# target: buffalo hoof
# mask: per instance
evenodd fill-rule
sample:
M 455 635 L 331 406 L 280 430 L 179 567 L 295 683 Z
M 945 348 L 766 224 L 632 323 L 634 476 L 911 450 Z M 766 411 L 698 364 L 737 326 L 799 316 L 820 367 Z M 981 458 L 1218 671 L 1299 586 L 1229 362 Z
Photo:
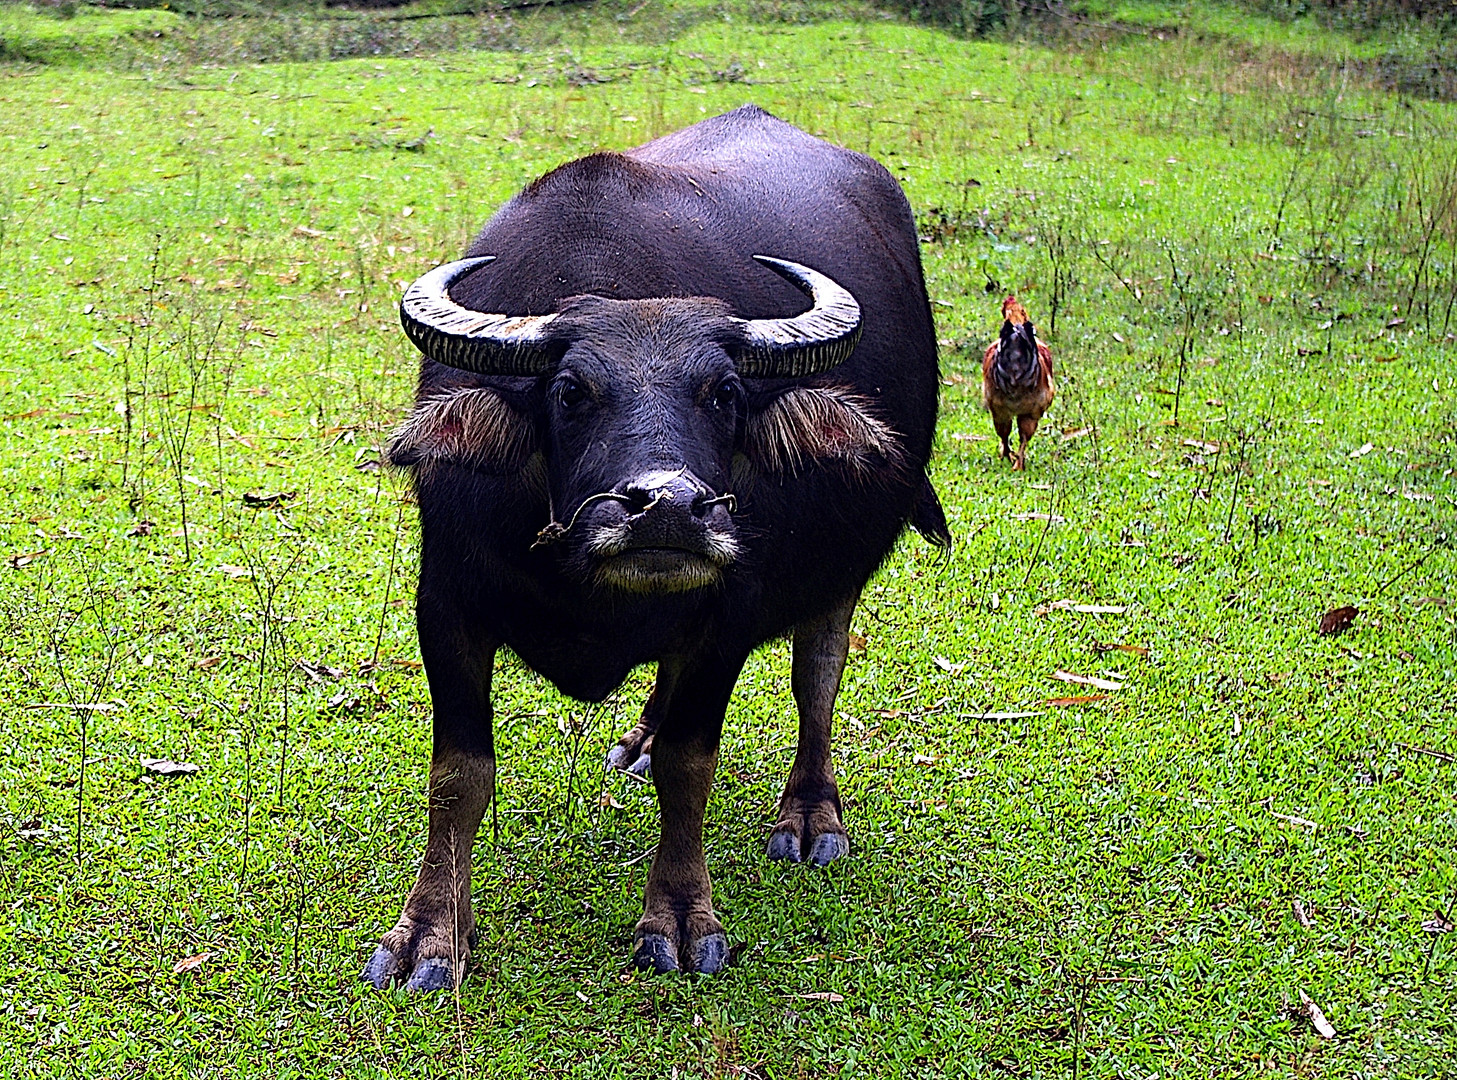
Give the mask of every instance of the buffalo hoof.
M 408 991 L 432 992 L 453 989 L 460 982 L 465 972 L 467 952 L 455 963 L 448 957 L 418 955 L 419 951 L 406 942 L 391 948 L 389 944 L 382 943 L 371 956 L 362 973 L 362 979 L 377 989 L 386 990 L 392 985 L 401 985 Z M 393 932 L 385 937 L 387 942 L 397 934 Z
M 670 915 L 664 918 L 644 919 L 645 923 L 662 929 L 650 929 L 640 925 L 635 936 L 633 962 L 637 968 L 660 974 L 676 971 L 706 975 L 717 974 L 726 966 L 729 954 L 726 935 L 714 917 L 690 916 L 683 919 Z
M 806 862 L 815 867 L 823 867 L 849 853 L 850 847 L 848 836 L 832 804 L 820 803 L 807 806 L 796 806 L 792 804 L 781 809 L 781 817 L 770 836 L 766 852 L 768 859 L 795 863 Z
M 641 935 L 635 943 L 634 956 L 634 964 L 641 970 L 650 970 L 657 974 L 661 974 L 679 970 L 676 946 L 664 935 L 650 933 Z
M 380 946 L 375 951 L 367 963 L 362 973 L 362 979 L 377 989 L 384 989 L 389 986 L 402 966 L 398 958 L 387 948 Z
M 646 778 L 650 775 L 653 734 L 645 731 L 639 725 L 623 735 L 607 755 L 606 767 L 626 772 L 632 775 Z

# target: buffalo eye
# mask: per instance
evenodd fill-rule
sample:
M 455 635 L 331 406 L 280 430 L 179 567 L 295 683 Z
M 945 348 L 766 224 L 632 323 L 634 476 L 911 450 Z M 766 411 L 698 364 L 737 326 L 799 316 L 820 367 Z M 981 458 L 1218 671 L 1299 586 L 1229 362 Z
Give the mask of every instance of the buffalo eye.
M 718 411 L 728 411 L 738 407 L 743 398 L 743 390 L 737 379 L 730 378 L 723 381 L 715 388 L 710 401 L 712 408 Z
M 564 375 L 558 381 L 555 392 L 558 401 L 564 410 L 572 410 L 581 404 L 587 397 L 587 392 L 577 380 L 569 376 Z

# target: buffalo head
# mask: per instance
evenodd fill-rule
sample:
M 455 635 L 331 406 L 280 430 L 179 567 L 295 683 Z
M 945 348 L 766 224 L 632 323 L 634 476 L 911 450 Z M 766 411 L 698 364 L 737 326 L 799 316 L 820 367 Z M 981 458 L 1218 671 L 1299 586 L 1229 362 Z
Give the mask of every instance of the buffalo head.
M 485 387 L 458 389 L 423 399 L 391 443 L 391 461 L 405 467 L 439 460 L 497 474 L 524 471 L 540 455 L 550 514 L 534 545 L 557 545 L 565 571 L 586 584 L 641 593 L 679 592 L 714 585 L 739 554 L 735 457 L 740 454 L 761 473 L 795 472 L 811 460 L 835 460 L 859 471 L 877 461 L 899 463 L 899 440 L 862 398 L 844 390 L 790 384 L 751 408 L 750 380 L 804 376 L 829 370 L 851 355 L 860 334 L 860 307 L 849 293 L 824 275 L 794 263 L 758 257 L 813 298 L 811 310 L 790 319 L 740 319 L 721 300 L 706 298 L 615 300 L 592 296 L 571 297 L 549 316 L 515 316 L 479 313 L 459 306 L 448 295 L 449 286 L 490 259 L 467 259 L 438 268 L 415 282 L 402 301 L 402 323 L 421 352 L 446 365 L 487 376 L 535 376 L 535 391 L 521 400 Z

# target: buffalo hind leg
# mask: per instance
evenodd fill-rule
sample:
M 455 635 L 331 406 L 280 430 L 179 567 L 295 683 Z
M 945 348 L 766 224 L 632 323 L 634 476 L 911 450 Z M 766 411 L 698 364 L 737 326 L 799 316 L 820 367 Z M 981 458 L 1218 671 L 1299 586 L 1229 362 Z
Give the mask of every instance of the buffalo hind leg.
M 720 971 L 728 959 L 727 937 L 712 908 L 711 883 L 702 846 L 703 818 L 717 760 L 723 718 L 742 659 L 735 666 L 716 659 L 686 669 L 665 660 L 660 666 L 657 688 L 663 713 L 653 742 L 652 779 L 658 796 L 661 818 L 660 839 L 648 877 L 643 915 L 634 932 L 634 961 L 638 967 L 662 973 L 676 970 L 709 974 Z
M 795 758 L 780 802 L 778 818 L 768 842 L 767 855 L 773 860 L 806 861 L 820 867 L 849 853 L 848 835 L 841 819 L 841 804 L 830 755 L 833 711 L 847 655 L 850 622 L 859 592 L 825 616 L 796 627 L 793 636 L 792 689 L 799 715 L 799 736 Z
M 407 897 L 398 923 L 385 935 L 364 969 L 363 979 L 379 989 L 399 981 L 409 990 L 434 991 L 454 988 L 461 980 L 477 936 L 471 898 L 471 854 L 477 830 L 494 794 L 495 764 L 491 731 L 490 676 L 496 647 L 464 642 L 452 635 L 440 635 L 455 648 L 431 648 L 435 635 L 420 635 L 432 692 L 434 743 L 429 778 L 428 838 L 417 880 Z
M 644 707 L 642 715 L 637 724 L 622 735 L 607 755 L 606 768 L 620 770 L 644 778 L 650 774 L 653 737 L 660 725 L 667 698 L 666 691 L 660 677 Z

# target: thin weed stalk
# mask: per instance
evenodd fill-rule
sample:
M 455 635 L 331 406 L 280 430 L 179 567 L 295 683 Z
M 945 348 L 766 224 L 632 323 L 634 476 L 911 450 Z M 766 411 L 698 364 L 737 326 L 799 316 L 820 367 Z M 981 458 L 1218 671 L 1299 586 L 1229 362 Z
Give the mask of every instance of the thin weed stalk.
M 402 492 L 397 499 L 398 507 L 392 535 L 385 592 L 381 606 L 376 635 L 370 664 L 375 667 L 378 663 L 396 569 L 400 535 L 406 501 Z
M 66 705 L 71 713 L 77 717 L 79 742 L 79 760 L 75 810 L 75 859 L 79 866 L 82 859 L 85 800 L 91 713 L 104 711 L 103 699 L 113 681 L 122 639 L 119 630 L 108 622 L 107 596 L 98 584 L 95 568 L 82 558 L 81 569 L 85 582 L 84 602 L 75 611 L 59 610 L 52 621 L 49 634 L 50 653 Z M 88 680 L 76 671 L 77 657 L 69 651 L 71 639 L 88 618 L 95 638 L 100 641 L 100 656 Z
M 176 485 L 184 546 L 184 561 L 191 561 L 191 543 L 187 509 L 187 448 L 197 410 L 208 408 L 197 401 L 205 376 L 213 361 L 224 318 L 223 312 L 217 312 L 216 319 L 200 317 L 195 307 L 188 313 L 178 339 L 173 342 L 173 351 L 181 355 L 185 381 L 185 403 L 181 407 L 181 419 L 176 418 L 171 368 L 165 365 L 158 368 L 163 390 L 157 413 L 158 427 Z

